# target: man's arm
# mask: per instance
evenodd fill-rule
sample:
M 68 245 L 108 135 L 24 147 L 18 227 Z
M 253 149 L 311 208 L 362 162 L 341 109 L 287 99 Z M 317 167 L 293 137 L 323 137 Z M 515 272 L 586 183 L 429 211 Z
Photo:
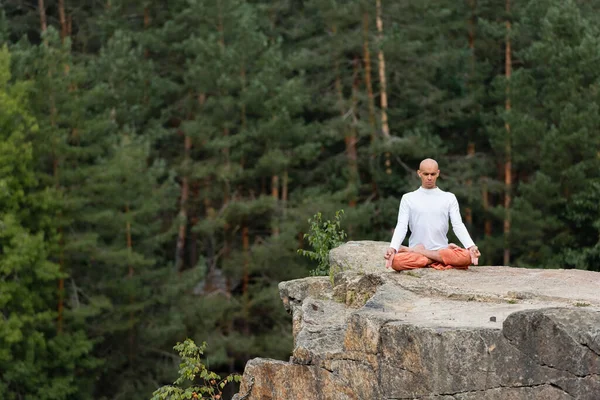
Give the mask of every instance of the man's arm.
M 409 209 L 408 202 L 405 195 L 404 195 L 401 200 L 399 208 L 397 223 L 390 245 L 390 247 L 398 251 L 402 243 L 406 236 L 408 229 Z
M 460 213 L 458 202 L 455 196 L 452 193 L 452 198 L 450 206 L 450 219 L 452 226 L 452 228 L 457 237 L 466 249 L 470 249 L 469 250 L 471 254 L 472 263 L 477 266 L 480 253 L 477 247 L 471 238 L 462 220 Z
M 401 248 L 401 244 L 405 237 L 408 229 L 408 224 L 409 208 L 406 197 L 403 196 L 400 203 L 398 215 L 397 224 L 390 245 L 385 254 L 384 257 L 387 261 L 386 264 L 386 268 L 391 268 L 392 263 L 394 254 Z
M 460 213 L 458 202 L 455 196 L 453 194 L 450 206 L 450 219 L 452 226 L 452 228 L 457 237 L 466 249 L 473 247 L 474 243 L 469 234 L 462 220 Z

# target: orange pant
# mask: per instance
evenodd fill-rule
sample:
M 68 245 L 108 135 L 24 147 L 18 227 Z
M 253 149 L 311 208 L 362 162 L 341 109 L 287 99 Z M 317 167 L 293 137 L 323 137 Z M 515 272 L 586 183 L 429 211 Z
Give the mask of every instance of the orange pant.
M 429 259 L 426 257 L 420 254 L 412 252 L 399 252 L 395 254 L 392 264 L 392 268 L 397 271 L 407 270 L 427 267 L 429 266 L 438 270 L 444 270 L 453 268 L 458 269 L 467 269 L 471 262 L 470 252 L 463 248 L 448 248 L 439 250 L 440 255 L 443 261 L 442 263 L 434 262 L 428 265 Z

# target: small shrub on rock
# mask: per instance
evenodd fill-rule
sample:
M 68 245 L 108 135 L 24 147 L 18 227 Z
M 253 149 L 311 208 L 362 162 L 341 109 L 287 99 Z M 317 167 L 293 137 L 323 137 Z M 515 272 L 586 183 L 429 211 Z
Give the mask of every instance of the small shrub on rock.
M 330 250 L 344 243 L 344 239 L 348 236 L 341 227 L 341 219 L 344 213 L 343 209 L 336 212 L 334 220 L 323 221 L 321 212 L 316 214 L 309 220 L 310 226 L 309 233 L 303 235 L 307 239 L 314 251 L 299 249 L 298 253 L 318 262 L 317 268 L 310 271 L 311 276 L 328 276 L 330 271 L 329 258 L 329 254 Z
M 179 378 L 171 385 L 164 386 L 155 391 L 151 400 L 186 400 L 207 399 L 218 400 L 222 398 L 222 392 L 224 387 L 231 382 L 240 382 L 242 377 L 238 374 L 232 374 L 222 379 L 219 375 L 213 372 L 209 371 L 203 363 L 201 358 L 207 345 L 205 341 L 199 347 L 191 339 L 187 339 L 182 343 L 178 343 L 174 348 L 179 354 L 182 360 L 179 371 Z

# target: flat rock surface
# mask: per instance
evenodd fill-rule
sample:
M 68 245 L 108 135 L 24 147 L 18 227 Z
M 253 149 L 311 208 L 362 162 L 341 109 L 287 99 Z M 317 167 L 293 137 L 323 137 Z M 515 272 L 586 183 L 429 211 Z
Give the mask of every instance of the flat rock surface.
M 555 301 L 588 303 L 600 306 L 600 273 L 591 271 L 556 269 L 534 269 L 516 268 L 501 266 L 473 266 L 465 271 L 457 270 L 439 271 L 427 268 L 409 272 L 409 276 L 421 278 L 413 281 L 405 279 L 406 272 L 398 273 L 394 271 L 389 272 L 392 278 L 400 285 L 413 291 L 428 292 L 433 294 L 437 291 L 441 294 L 448 296 L 480 295 L 492 298 L 512 298 L 520 300 L 548 300 Z
M 424 269 L 401 272 L 385 270 L 383 256 L 387 242 L 348 242 L 330 252 L 330 263 L 338 273 L 331 277 L 313 277 L 281 283 L 279 287 L 284 306 L 292 314 L 295 345 L 289 362 L 255 359 L 247 365 L 238 399 L 305 399 L 307 394 L 320 399 L 493 399 L 600 400 L 600 273 L 577 270 L 520 269 L 502 266 L 477 266 L 464 271 Z M 297 379 L 279 381 L 292 372 Z
M 386 282 L 366 305 L 375 311 L 402 315 L 404 321 L 424 326 L 457 327 L 476 327 L 501 328 L 503 320 L 514 311 L 551 307 L 571 307 L 591 309 L 600 309 L 600 273 L 577 270 L 540 270 L 505 267 L 482 266 L 472 267 L 467 271 L 457 270 L 440 271 L 432 269 L 425 269 L 400 273 L 393 271 L 381 272 Z

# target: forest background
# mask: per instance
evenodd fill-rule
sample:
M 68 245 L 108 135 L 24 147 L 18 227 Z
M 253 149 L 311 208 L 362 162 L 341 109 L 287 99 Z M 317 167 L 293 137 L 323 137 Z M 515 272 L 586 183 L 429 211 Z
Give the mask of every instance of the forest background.
M 211 370 L 240 373 L 249 357 L 288 358 L 292 347 L 291 323 L 278 299 L 277 282 L 306 276 L 316 266 L 296 252 L 309 247 L 303 238 L 315 213 L 332 220 L 336 210 L 345 209 L 342 226 L 351 240 L 391 240 L 401 195 L 419 186 L 415 171 L 421 158 L 436 157 L 442 170 L 439 186 L 458 195 L 464 221 L 482 252 L 481 264 L 600 270 L 600 0 L 466 0 L 385 0 L 172 0 L 168 2 L 108 0 L 2 0 L 0 26 L 0 392 L 2 399 L 148 399 L 155 389 L 176 379 L 178 359 L 171 347 L 187 337 L 208 343 L 207 363 Z

